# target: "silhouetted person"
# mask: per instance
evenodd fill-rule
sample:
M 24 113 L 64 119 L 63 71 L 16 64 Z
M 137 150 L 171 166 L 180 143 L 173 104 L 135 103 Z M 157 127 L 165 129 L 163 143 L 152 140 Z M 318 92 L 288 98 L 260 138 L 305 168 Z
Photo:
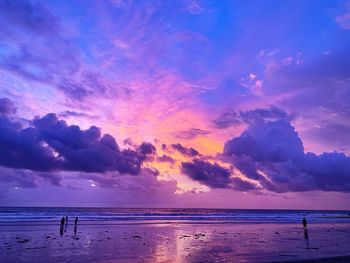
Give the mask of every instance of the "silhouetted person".
M 303 217 L 302 222 L 304 229 L 305 230 L 307 230 L 307 222 L 305 218 L 306 217 Z
M 78 217 L 76 217 L 75 222 L 74 230 L 74 234 L 76 234 L 77 230 Z
M 65 219 L 65 228 L 64 232 L 68 231 L 67 230 L 68 220 L 68 216 L 66 216 Z
M 61 218 L 60 229 L 60 235 L 63 235 L 63 233 L 65 222 L 65 218 L 63 217 Z

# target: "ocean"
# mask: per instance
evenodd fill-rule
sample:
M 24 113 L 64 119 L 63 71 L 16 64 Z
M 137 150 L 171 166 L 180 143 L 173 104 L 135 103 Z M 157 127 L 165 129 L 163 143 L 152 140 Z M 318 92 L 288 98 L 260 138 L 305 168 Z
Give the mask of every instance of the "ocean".
M 63 216 L 68 216 L 71 223 L 77 216 L 79 219 L 79 224 L 133 224 L 137 223 L 150 224 L 166 224 L 171 223 L 194 224 L 206 224 L 217 223 L 228 224 L 251 223 L 300 223 L 302 218 L 305 217 L 309 223 L 350 223 L 350 211 L 301 210 L 275 210 L 241 209 L 189 209 L 167 208 L 86 208 L 42 207 L 2 207 L 0 210 L 0 225 L 24 224 L 59 224 L 60 220 Z

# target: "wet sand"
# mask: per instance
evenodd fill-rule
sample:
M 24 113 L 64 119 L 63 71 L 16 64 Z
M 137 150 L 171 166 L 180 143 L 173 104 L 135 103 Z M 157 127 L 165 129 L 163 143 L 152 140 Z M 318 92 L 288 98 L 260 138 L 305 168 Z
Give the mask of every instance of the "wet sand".
M 74 225 L 69 225 L 63 236 L 59 235 L 59 225 L 23 225 L 0 226 L 0 256 L 1 262 L 181 262 L 306 262 L 350 262 L 350 224 L 320 224 L 310 225 L 308 232 L 309 240 L 304 239 L 303 228 L 298 224 L 171 224 L 131 224 L 99 225 L 93 224 L 79 225 L 77 235 L 73 233 Z

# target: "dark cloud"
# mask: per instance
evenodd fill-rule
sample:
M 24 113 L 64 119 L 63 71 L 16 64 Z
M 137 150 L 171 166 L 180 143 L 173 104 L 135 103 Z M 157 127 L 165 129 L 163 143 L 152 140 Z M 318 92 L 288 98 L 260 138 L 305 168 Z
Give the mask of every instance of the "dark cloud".
M 238 190 L 243 191 L 253 190 L 258 189 L 256 185 L 249 182 L 240 178 L 231 176 L 231 171 L 223 167 L 216 163 L 213 164 L 202 160 L 195 159 L 191 162 L 182 162 L 181 169 L 184 174 L 194 180 L 211 188 L 226 188 Z
M 16 113 L 16 109 L 17 110 L 14 104 L 10 99 L 6 98 L 0 98 L 0 115 L 8 115 Z
M 216 119 L 213 122 L 216 128 L 223 129 L 228 128 L 231 126 L 235 126 L 244 123 L 249 123 L 262 121 L 269 120 L 273 120 L 282 119 L 291 120 L 295 118 L 294 114 L 289 114 L 280 108 L 275 106 L 271 106 L 268 108 L 262 109 L 262 108 L 252 110 L 242 111 L 237 112 L 232 109 L 227 109 Z
M 232 179 L 231 177 L 231 182 L 232 188 L 236 190 L 243 191 L 258 190 L 259 188 L 254 184 L 242 179 L 238 177 L 233 177 Z
M 195 138 L 199 136 L 205 136 L 209 134 L 211 132 L 204 130 L 202 130 L 197 128 L 193 128 L 188 130 L 176 132 L 175 131 L 174 136 L 177 138 L 181 139 L 190 140 Z
M 199 152 L 193 148 L 188 148 L 184 146 L 179 143 L 175 144 L 171 144 L 170 147 L 175 150 L 179 152 L 183 155 L 191 157 L 194 157 L 199 155 Z
M 160 162 L 165 162 L 174 163 L 175 161 L 173 158 L 167 155 L 163 154 L 162 156 L 157 157 L 157 161 Z
M 302 142 L 294 128 L 287 120 L 275 120 L 277 121 L 256 122 L 248 127 L 241 135 L 225 143 L 224 155 L 229 156 L 233 165 L 249 178 L 255 180 L 265 189 L 276 192 L 320 190 L 331 191 L 350 191 L 350 158 L 341 153 L 334 152 L 317 155 L 313 153 L 304 153 L 304 148 Z
M 212 188 L 227 188 L 230 183 L 230 171 L 222 167 L 217 164 L 211 164 L 211 163 L 195 159 L 193 162 L 182 162 L 182 172 L 188 176 L 192 179 L 208 186 Z
M 155 145 L 154 147 L 151 143 L 147 143 L 146 142 L 142 143 L 138 148 L 138 151 L 142 154 L 146 156 L 147 155 L 154 155 L 156 154 L 156 150 Z
M 120 173 L 124 173 L 136 175 L 140 172 L 142 163 L 153 148 L 150 144 L 145 143 L 141 145 L 139 151 L 131 150 L 121 150 L 112 136 L 107 134 L 101 135 L 100 129 L 94 126 L 86 130 L 81 130 L 79 126 L 73 125 L 68 125 L 65 121 L 57 119 L 56 115 L 51 113 L 41 118 L 35 118 L 29 127 L 23 128 L 20 124 L 12 122 L 5 117 L 0 117 L 0 144 L 2 147 L 0 154 L 0 165 L 8 167 L 28 169 L 38 171 L 51 171 L 60 170 L 73 171 L 96 172 L 116 171 Z
M 225 144 L 224 154 L 229 155 L 234 155 L 239 157 L 244 156 L 250 156 L 254 161 L 265 162 L 279 162 L 286 161 L 289 159 L 296 159 L 303 154 L 303 145 L 295 130 L 288 121 L 282 120 L 278 120 L 278 121 L 259 123 L 252 125 L 238 137 L 232 139 Z

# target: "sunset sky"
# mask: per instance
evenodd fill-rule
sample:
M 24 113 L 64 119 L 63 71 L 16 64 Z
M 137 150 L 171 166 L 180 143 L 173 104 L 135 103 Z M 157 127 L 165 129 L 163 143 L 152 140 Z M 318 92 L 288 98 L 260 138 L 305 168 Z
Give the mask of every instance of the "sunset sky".
M 330 0 L 251 1 L 217 0 L 155 0 L 51 1 L 0 0 L 0 206 L 81 206 L 170 207 L 257 208 L 350 209 L 350 1 Z

